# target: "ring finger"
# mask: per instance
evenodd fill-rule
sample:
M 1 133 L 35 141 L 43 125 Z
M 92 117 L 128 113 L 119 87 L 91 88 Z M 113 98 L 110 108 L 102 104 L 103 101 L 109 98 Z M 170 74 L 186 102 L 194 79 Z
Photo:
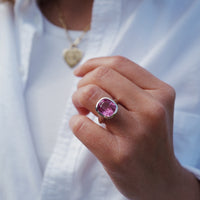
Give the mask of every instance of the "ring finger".
M 99 87 L 95 85 L 87 85 L 78 89 L 74 94 L 72 98 L 74 104 L 79 112 L 80 112 L 81 114 L 83 109 L 87 110 L 91 112 L 98 117 L 98 113 L 96 111 L 96 104 L 99 99 L 103 97 L 107 97 L 113 99 L 111 95 L 110 95 Z M 116 134 L 120 134 L 125 131 L 126 131 L 126 127 L 129 127 L 129 122 L 131 117 L 131 123 L 133 126 L 134 121 L 132 116 L 131 115 L 130 111 L 129 111 L 122 106 L 123 105 L 118 104 L 118 111 L 116 115 L 111 119 L 105 119 L 104 122 L 106 126 L 112 133 Z

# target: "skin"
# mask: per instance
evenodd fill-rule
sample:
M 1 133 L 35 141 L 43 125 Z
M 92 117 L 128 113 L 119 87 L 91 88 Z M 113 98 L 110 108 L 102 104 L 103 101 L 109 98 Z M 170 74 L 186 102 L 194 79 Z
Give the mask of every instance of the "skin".
M 78 89 L 73 96 L 73 102 L 80 114 L 72 117 L 70 124 L 72 130 L 77 137 L 100 160 L 113 182 L 122 194 L 131 199 L 135 198 L 143 200 L 180 200 L 196 200 L 200 198 L 200 189 L 199 184 L 195 177 L 181 166 L 175 157 L 173 149 L 173 114 L 174 108 L 175 92 L 173 88 L 155 77 L 147 71 L 128 59 L 118 56 L 114 57 L 96 58 L 88 61 L 74 71 L 75 75 L 82 77 L 78 85 Z M 119 100 L 119 110 L 115 117 L 105 121 L 106 128 L 99 126 L 85 116 L 90 112 L 96 115 L 95 106 L 97 101 L 104 96 Z
M 175 157 L 173 147 L 173 117 L 175 96 L 175 92 L 173 88 L 155 77 L 147 71 L 133 62 L 120 56 L 114 57 L 96 58 L 88 61 L 74 71 L 74 74 L 82 78 L 78 85 L 77 91 L 73 94 L 73 102 L 80 114 L 72 117 L 69 123 L 73 132 L 77 137 L 100 161 L 116 186 L 121 193 L 129 199 L 150 200 L 195 200 L 200 199 L 200 188 L 199 183 L 193 175 L 182 167 Z M 58 26 L 62 27 L 58 19 L 58 13 L 55 2 L 59 3 L 60 11 L 64 16 L 64 20 L 68 28 L 74 30 L 82 30 L 91 22 L 92 8 L 93 0 L 70 0 L 48 1 L 43 0 L 40 4 L 41 10 L 48 20 Z M 119 101 L 119 110 L 117 114 L 113 119 L 105 120 L 106 129 L 89 120 L 85 115 L 91 112 L 97 115 L 95 108 L 96 102 L 102 97 L 110 97 Z
M 57 0 L 59 1 L 51 0 L 40 0 L 40 1 L 39 5 L 42 12 L 46 18 L 54 24 L 63 28 L 58 18 L 59 18 L 59 14 L 60 12 L 63 16 L 66 26 L 68 30 L 83 30 L 90 24 L 91 20 L 92 10 L 93 0 L 83 0 L 85 1 L 79 0 Z

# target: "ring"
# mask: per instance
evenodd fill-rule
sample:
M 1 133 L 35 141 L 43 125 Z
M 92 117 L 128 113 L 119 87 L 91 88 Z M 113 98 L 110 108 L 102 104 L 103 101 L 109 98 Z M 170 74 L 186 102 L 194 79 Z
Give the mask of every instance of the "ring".
M 97 113 L 105 119 L 109 119 L 113 118 L 116 114 L 118 110 L 118 106 L 116 102 L 113 100 L 107 97 L 102 97 L 104 98 L 99 99 L 97 103 L 96 104 L 96 109 Z M 101 120 L 100 120 L 98 121 L 103 121 Z

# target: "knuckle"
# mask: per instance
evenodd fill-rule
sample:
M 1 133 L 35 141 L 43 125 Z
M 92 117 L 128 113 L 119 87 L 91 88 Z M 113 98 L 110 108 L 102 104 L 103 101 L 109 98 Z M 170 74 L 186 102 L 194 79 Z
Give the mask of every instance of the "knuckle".
M 154 106 L 153 112 L 154 113 L 152 113 L 155 118 L 158 119 L 156 118 L 161 119 L 165 118 L 166 114 L 166 110 L 164 106 L 162 104 L 158 103 Z
M 126 163 L 129 163 L 132 158 L 132 148 L 129 149 L 126 145 L 126 147 L 122 147 L 119 149 L 118 150 L 113 159 L 113 162 L 114 166 L 118 167 L 119 168 L 124 167 L 122 166 L 126 165 Z
M 162 120 L 166 118 L 166 109 L 161 103 L 157 102 L 153 104 L 149 112 L 150 118 L 152 122 L 154 121 L 156 122 Z
M 93 65 L 93 64 L 96 60 L 96 58 L 91 58 L 87 60 L 84 64 L 84 65 L 88 65 L 89 66 Z
M 129 158 L 130 156 L 126 154 L 121 154 L 123 153 L 120 154 L 116 157 L 114 161 L 115 165 L 116 166 L 121 167 L 125 164 L 131 159 Z
M 163 97 L 163 101 L 167 103 L 167 104 L 169 103 L 171 103 L 169 104 L 174 103 L 176 97 L 176 93 L 175 89 L 171 86 L 167 84 L 166 84 L 164 88 L 163 89 L 162 95 Z
M 128 61 L 128 59 L 122 56 L 118 55 L 116 56 L 114 56 L 113 59 L 113 63 L 111 64 L 116 65 L 122 65 L 120 64 L 124 63 Z
M 102 67 L 98 67 L 95 71 L 94 77 L 93 75 L 94 80 L 99 82 L 100 80 L 100 82 L 106 78 L 108 78 L 112 76 L 111 73 L 111 69 L 109 67 L 101 66 Z
M 83 105 L 85 105 L 87 101 L 88 102 L 89 100 L 89 102 L 93 101 L 98 94 L 99 90 L 97 86 L 93 85 L 89 85 L 85 86 L 83 89 L 82 87 L 82 92 L 79 98 L 80 103 Z
M 127 166 L 132 162 L 131 156 L 126 154 L 127 155 L 123 154 L 121 154 L 117 156 L 112 160 L 112 166 L 111 166 L 114 171 L 117 170 L 117 171 L 121 171 L 121 172 L 125 171 Z
M 168 96 L 167 94 L 168 98 L 168 100 L 173 101 L 174 101 L 176 96 L 176 92 L 174 88 L 168 85 L 167 92 Z
M 128 59 L 122 56 L 113 56 L 113 58 L 111 64 L 111 68 L 116 69 L 116 70 L 122 68 L 123 68 L 123 66 L 127 65 L 127 66 L 131 64 L 133 64 L 133 62 L 132 62 Z
M 85 86 L 77 90 L 72 96 L 72 100 L 73 104 L 77 107 L 85 107 L 89 100 L 89 102 L 90 102 L 95 99 L 95 98 L 98 94 L 99 92 L 99 88 L 95 85 L 88 85 L 86 86 Z
M 142 122 L 143 126 L 140 126 L 140 131 L 139 129 L 140 135 L 141 136 L 137 137 L 137 144 L 141 144 L 144 142 L 146 142 L 147 143 L 152 141 L 152 136 L 155 138 L 159 138 L 163 137 L 164 133 L 166 133 L 168 132 L 167 128 L 169 124 L 168 125 L 169 119 L 169 113 L 167 107 L 166 107 L 161 103 L 158 101 L 156 101 L 151 103 L 151 107 L 146 108 L 146 110 L 142 118 Z
M 77 103 L 77 98 L 78 100 L 77 95 L 77 90 L 72 96 L 72 101 L 75 106 Z
M 87 130 L 87 124 L 85 120 L 84 121 L 84 117 L 76 117 L 75 122 L 77 123 L 73 123 L 72 132 L 73 130 L 73 132 L 76 136 L 82 133 L 82 131 L 83 133 L 86 128 Z M 73 118 L 70 120 L 75 120 Z

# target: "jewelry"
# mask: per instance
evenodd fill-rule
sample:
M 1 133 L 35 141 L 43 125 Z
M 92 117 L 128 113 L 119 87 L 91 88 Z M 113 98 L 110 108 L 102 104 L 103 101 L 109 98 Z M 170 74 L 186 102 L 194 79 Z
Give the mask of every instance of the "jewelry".
M 96 110 L 99 115 L 105 119 L 110 119 L 114 117 L 118 111 L 118 107 L 117 102 L 116 102 L 113 100 L 107 97 L 104 97 L 99 100 L 98 101 L 96 104 Z M 101 123 L 102 122 L 102 118 L 99 118 L 99 122 Z
M 66 24 L 64 22 L 64 18 L 61 12 L 57 12 L 59 13 L 59 20 L 64 29 L 65 29 L 66 33 L 68 39 L 71 44 L 69 48 L 70 49 L 64 49 L 63 54 L 63 56 L 67 64 L 72 68 L 78 64 L 81 60 L 83 56 L 83 52 L 78 48 L 78 46 L 85 35 L 88 31 L 90 27 L 90 24 L 85 27 L 81 35 L 73 41 L 69 34 Z M 60 10 L 57 4 L 58 11 Z

